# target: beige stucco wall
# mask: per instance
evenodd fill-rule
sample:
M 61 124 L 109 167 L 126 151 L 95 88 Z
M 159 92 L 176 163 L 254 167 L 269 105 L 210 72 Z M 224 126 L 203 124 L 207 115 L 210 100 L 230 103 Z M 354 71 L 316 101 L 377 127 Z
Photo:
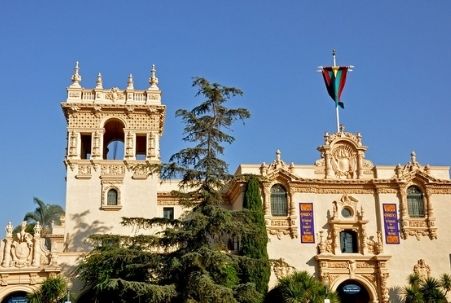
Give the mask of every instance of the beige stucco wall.
M 68 169 L 67 174 L 66 205 L 66 220 L 65 235 L 67 238 L 66 242 L 70 251 L 82 251 L 87 248 L 85 241 L 90 234 L 98 233 L 117 234 L 128 234 L 133 231 L 131 227 L 123 226 L 121 224 L 122 217 L 145 217 L 150 218 L 156 216 L 160 216 L 162 212 L 159 212 L 156 201 L 159 180 L 151 176 L 144 180 L 138 180 L 132 179 L 132 172 L 126 171 L 122 182 L 118 184 L 113 185 L 119 189 L 120 197 L 120 204 L 121 208 L 116 210 L 108 210 L 102 209 L 102 187 L 99 169 L 97 171 L 93 170 L 91 179 L 77 179 L 75 171 Z

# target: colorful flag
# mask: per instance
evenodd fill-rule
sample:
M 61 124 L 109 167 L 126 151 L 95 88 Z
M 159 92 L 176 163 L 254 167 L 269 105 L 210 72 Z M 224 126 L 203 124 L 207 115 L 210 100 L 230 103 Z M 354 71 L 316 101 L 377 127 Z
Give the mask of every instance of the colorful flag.
M 322 73 L 326 86 L 329 95 L 335 102 L 336 106 L 341 106 L 339 107 L 344 108 L 344 104 L 341 100 L 341 95 L 345 85 L 347 72 L 349 67 L 334 66 L 332 67 L 322 67 Z

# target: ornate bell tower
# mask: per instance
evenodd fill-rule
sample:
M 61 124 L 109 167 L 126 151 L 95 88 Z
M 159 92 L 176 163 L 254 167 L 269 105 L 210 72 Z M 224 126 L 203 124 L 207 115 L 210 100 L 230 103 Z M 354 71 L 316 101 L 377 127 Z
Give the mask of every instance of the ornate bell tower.
M 81 78 L 78 61 L 71 79 L 72 83 L 67 90 L 67 100 L 61 103 L 67 122 L 67 147 L 65 159 L 67 173 L 66 178 L 66 210 L 65 233 L 67 251 L 86 250 L 85 240 L 91 233 L 131 233 L 130 227 L 124 227 L 120 224 L 122 217 L 157 217 L 157 189 L 159 185 L 159 178 L 150 171 L 151 165 L 160 163 L 159 142 L 163 130 L 165 106 L 161 104 L 161 92 L 158 86 L 155 66 L 152 67 L 149 82 L 149 87 L 145 90 L 134 89 L 133 76 L 129 75 L 126 89 L 103 87 L 102 74 L 98 74 L 95 88 L 85 88 L 81 86 Z

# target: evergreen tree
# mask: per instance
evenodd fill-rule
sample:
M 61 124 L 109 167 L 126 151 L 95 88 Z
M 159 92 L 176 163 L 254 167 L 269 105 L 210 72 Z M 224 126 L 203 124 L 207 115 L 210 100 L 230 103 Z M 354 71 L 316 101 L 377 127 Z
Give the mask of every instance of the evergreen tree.
M 241 237 L 241 253 L 245 256 L 252 258 L 257 259 L 256 266 L 250 267 L 243 267 L 242 273 L 244 277 L 255 284 L 258 291 L 263 294 L 267 292 L 270 275 L 270 265 L 268 257 L 267 248 L 268 239 L 260 190 L 260 182 L 256 176 L 250 176 L 247 182 L 243 203 L 243 208 L 249 210 L 249 216 L 255 228 L 253 233 L 250 233 Z
M 193 85 L 198 87 L 198 96 L 202 96 L 206 99 L 191 110 L 177 110 L 176 115 L 185 121 L 185 134 L 184 141 L 194 143 L 194 146 L 185 148 L 171 157 L 169 163 L 161 166 L 160 170 L 163 178 L 181 177 L 180 191 L 174 192 L 183 204 L 192 208 L 178 219 L 173 220 L 162 218 L 123 218 L 123 224 L 147 228 L 158 226 L 166 227 L 159 234 L 151 236 L 140 235 L 132 237 L 110 236 L 96 236 L 92 239 L 101 244 L 89 254 L 78 268 L 79 275 L 86 284 L 93 286 L 92 292 L 96 298 L 110 295 L 111 302 L 129 302 L 133 300 L 137 302 L 209 302 L 226 303 L 243 302 L 256 303 L 261 302 L 262 296 L 255 288 L 255 284 L 240 275 L 241 268 L 254 266 L 258 259 L 231 253 L 227 251 L 227 240 L 235 235 L 251 233 L 256 229 L 247 211 L 231 211 L 223 208 L 223 188 L 231 178 L 227 171 L 227 165 L 220 157 L 224 151 L 224 144 L 233 142 L 234 138 L 226 132 L 236 120 L 244 120 L 250 116 L 249 112 L 244 108 L 230 109 L 224 105 L 231 97 L 242 94 L 241 90 L 210 82 L 203 78 L 195 78 Z

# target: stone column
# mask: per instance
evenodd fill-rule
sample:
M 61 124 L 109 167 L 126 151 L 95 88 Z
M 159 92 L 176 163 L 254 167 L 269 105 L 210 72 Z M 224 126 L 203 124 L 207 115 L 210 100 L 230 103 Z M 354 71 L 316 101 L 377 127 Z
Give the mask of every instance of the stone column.
M 265 222 L 267 229 L 271 226 L 271 208 L 270 199 L 271 195 L 270 190 L 270 183 L 267 182 L 262 184 L 263 190 L 262 189 L 262 194 L 264 210 L 265 216 L 264 214 L 265 220 Z
M 425 202 L 426 212 L 428 219 L 433 219 L 434 215 L 431 198 L 431 194 L 429 189 L 426 189 L 425 192 Z
M 400 220 L 400 225 L 403 238 L 405 239 L 407 236 L 405 229 L 406 226 L 407 228 L 408 222 L 408 214 L 407 199 L 406 186 L 407 185 L 403 184 L 399 186 L 398 191 L 398 195 L 400 199 L 400 213 L 401 211 Z
M 425 197 L 425 203 L 427 218 L 427 222 L 428 230 L 430 238 L 435 239 L 437 238 L 437 230 L 435 227 L 435 222 L 434 213 L 432 205 L 432 199 L 430 190 L 426 188 L 425 194 L 424 199 Z
M 77 156 L 77 148 L 78 134 L 74 131 L 69 132 L 68 153 L 69 158 L 72 158 Z
M 156 155 L 156 153 L 155 134 L 151 132 L 147 136 L 148 141 L 147 146 L 148 146 L 147 153 L 147 157 L 150 159 L 155 159 Z
M 5 245 L 4 256 L 2 264 L 3 267 L 10 267 L 11 259 L 11 246 L 13 238 L 12 231 L 13 233 L 13 227 L 11 223 L 10 221 L 6 227 L 6 234 Z
M 133 154 L 135 144 L 134 139 L 134 137 L 131 131 L 127 131 L 127 134 L 125 138 L 125 159 L 133 159 L 134 157 L 134 152 Z
M 357 179 L 361 179 L 363 176 L 363 152 L 361 151 L 359 151 L 357 155 Z
M 290 190 L 289 194 L 288 192 L 289 202 L 289 211 L 288 215 L 291 217 L 295 217 L 296 213 L 296 208 L 294 196 L 294 193 Z
M 37 267 L 39 267 L 40 263 L 40 255 L 41 251 L 40 251 L 41 231 L 41 227 L 39 223 L 40 222 L 37 222 L 34 228 L 33 250 L 33 257 L 32 266 Z
M 334 177 L 334 175 L 332 167 L 330 161 L 330 155 L 329 151 L 326 151 L 325 154 L 325 159 L 326 175 L 326 179 L 330 179 Z

